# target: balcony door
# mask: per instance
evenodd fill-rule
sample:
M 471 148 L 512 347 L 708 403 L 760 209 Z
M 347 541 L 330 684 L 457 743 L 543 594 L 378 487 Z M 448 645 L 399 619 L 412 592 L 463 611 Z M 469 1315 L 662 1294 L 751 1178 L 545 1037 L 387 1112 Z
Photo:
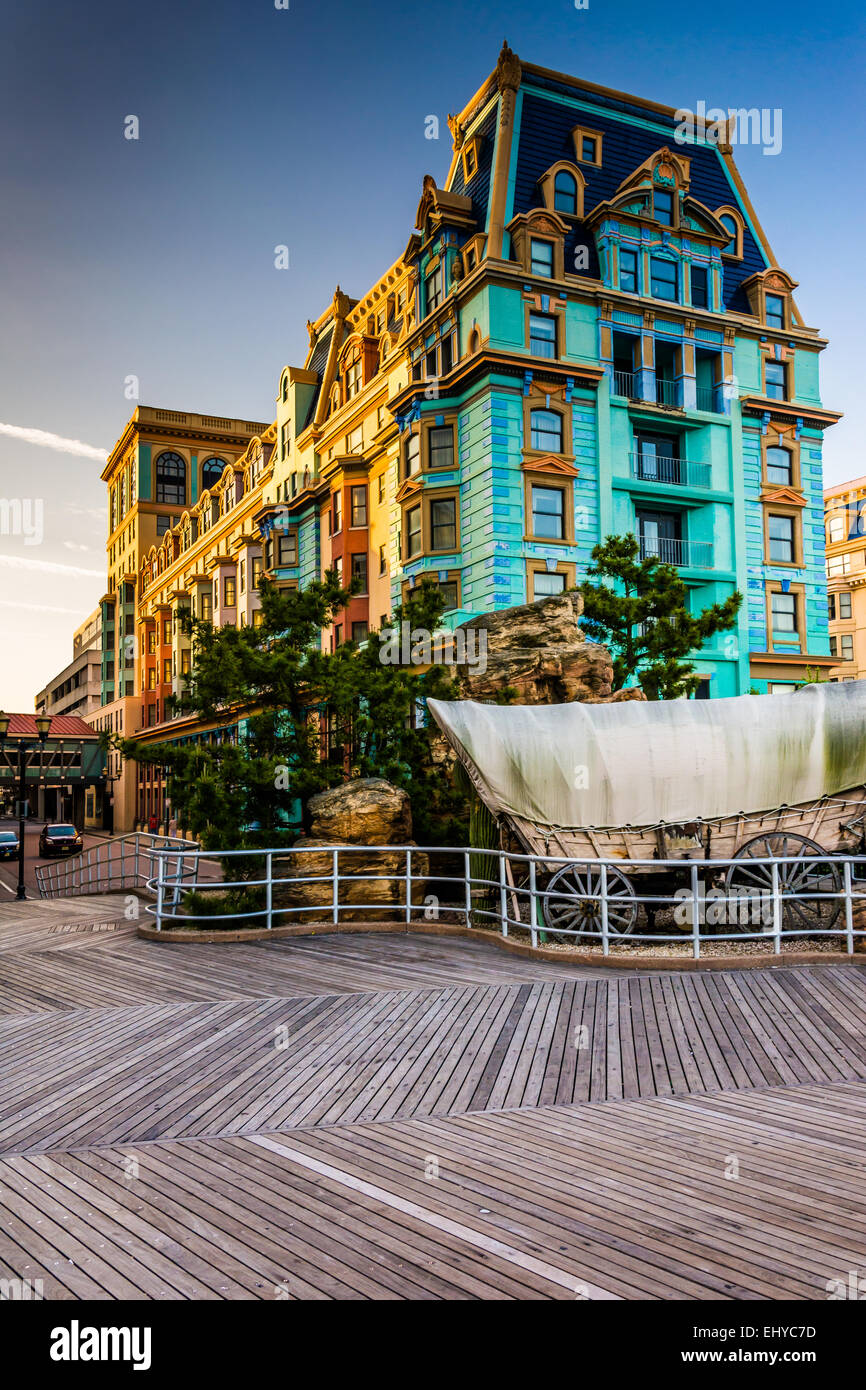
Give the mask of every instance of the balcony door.
M 642 510 L 637 512 L 638 535 L 641 559 L 655 557 L 665 563 L 676 564 L 681 560 L 682 541 L 680 516 L 676 513 L 646 511 Z
M 678 437 L 644 433 L 635 436 L 635 476 L 640 480 L 673 484 L 678 484 L 682 482 L 680 461 L 678 457 Z

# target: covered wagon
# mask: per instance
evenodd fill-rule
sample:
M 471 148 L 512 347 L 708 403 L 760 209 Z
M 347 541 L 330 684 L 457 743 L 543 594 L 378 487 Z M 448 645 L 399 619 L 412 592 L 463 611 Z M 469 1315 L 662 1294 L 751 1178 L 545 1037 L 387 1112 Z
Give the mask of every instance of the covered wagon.
M 793 694 L 676 701 L 502 706 L 465 701 L 429 701 L 429 707 L 486 806 L 528 853 L 540 857 L 549 871 L 543 914 L 550 929 L 594 931 L 599 923 L 600 861 L 604 861 L 609 931 L 627 933 L 635 928 L 642 894 L 635 886 L 635 871 L 619 869 L 614 861 L 664 861 L 664 865 L 644 864 L 637 874 L 672 877 L 671 861 L 702 859 L 708 880 L 714 878 L 714 861 L 733 861 L 723 875 L 727 886 L 748 892 L 768 890 L 773 877 L 785 893 L 785 914 L 801 928 L 827 929 L 838 914 L 842 874 L 832 854 L 861 854 L 866 848 L 866 681 L 806 686 Z

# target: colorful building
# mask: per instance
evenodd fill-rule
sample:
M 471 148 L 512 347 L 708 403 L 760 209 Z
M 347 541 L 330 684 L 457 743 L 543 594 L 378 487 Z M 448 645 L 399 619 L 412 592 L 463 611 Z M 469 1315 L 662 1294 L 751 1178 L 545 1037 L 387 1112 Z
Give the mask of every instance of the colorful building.
M 279 373 L 274 421 L 264 426 L 151 410 L 146 441 L 138 411 L 105 469 L 112 509 L 108 572 L 115 640 L 106 653 L 105 697 L 134 700 L 147 738 L 199 735 L 166 716 L 165 697 L 176 691 L 191 659 L 177 620 L 183 607 L 217 622 L 255 622 L 259 573 L 284 586 L 303 586 L 333 568 L 359 591 L 324 639 L 331 646 L 386 624 L 394 605 L 426 576 L 442 588 L 451 627 L 477 614 L 546 596 L 581 581 L 596 543 L 611 534 L 634 533 L 641 551 L 678 566 L 695 612 L 738 591 L 745 597 L 736 628 L 695 654 L 702 698 L 789 688 L 832 666 L 827 619 L 821 456 L 824 430 L 839 417 L 820 403 L 818 361 L 826 341 L 804 323 L 792 295 L 797 284 L 777 263 L 734 164 L 728 136 L 666 107 L 523 63 L 504 46 L 496 69 L 450 126 L 454 152 L 443 188 L 427 175 L 405 250 L 359 300 L 339 289 L 309 330 L 307 358 Z M 160 779 L 136 789 L 136 820 L 165 814 Z M 133 625 L 132 657 L 122 646 Z M 165 469 L 173 455 L 177 489 Z
M 824 493 L 826 526 L 828 609 L 831 655 L 836 661 L 828 676 L 831 681 L 863 679 L 866 675 L 866 478 L 859 478 L 826 489 Z

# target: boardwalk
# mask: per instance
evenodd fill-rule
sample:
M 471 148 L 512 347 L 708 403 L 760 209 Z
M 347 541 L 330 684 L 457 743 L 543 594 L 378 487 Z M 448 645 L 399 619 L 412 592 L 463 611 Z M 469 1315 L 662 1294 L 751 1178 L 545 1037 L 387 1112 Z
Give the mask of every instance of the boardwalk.
M 0 1277 L 42 1279 L 46 1298 L 387 1298 L 824 1299 L 828 1283 L 866 1265 L 866 1208 L 861 1172 L 866 1120 L 866 973 L 860 965 L 634 977 L 514 959 L 481 942 L 398 935 L 325 937 L 213 946 L 169 947 L 143 941 L 118 916 L 118 898 L 0 908 Z

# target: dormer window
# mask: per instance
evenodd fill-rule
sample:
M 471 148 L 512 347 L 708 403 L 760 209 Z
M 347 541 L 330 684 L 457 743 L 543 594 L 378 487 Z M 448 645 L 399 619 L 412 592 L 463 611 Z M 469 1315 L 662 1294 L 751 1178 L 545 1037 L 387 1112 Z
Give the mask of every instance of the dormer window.
M 744 222 L 739 212 L 730 206 L 715 210 L 719 221 L 729 234 L 729 241 L 721 248 L 722 256 L 742 259 L 743 251 L 743 236 Z
M 572 216 L 577 216 L 578 200 L 577 182 L 573 176 L 564 169 L 556 174 L 554 182 L 554 209 L 567 215 Z
M 362 369 L 360 357 L 359 357 L 348 366 L 345 375 L 345 379 L 346 399 L 349 400 L 361 390 L 362 382 Z
M 283 377 L 282 384 L 282 392 L 281 390 L 282 401 L 284 402 L 288 401 L 289 380 L 289 376 L 287 372 Z
M 653 213 L 656 220 L 665 226 L 672 226 L 674 213 L 674 194 L 656 187 L 653 191 Z
M 780 295 L 766 294 L 765 299 L 765 320 L 768 327 L 784 330 L 785 326 L 785 301 Z
M 464 184 L 468 184 L 474 176 L 478 169 L 479 159 L 479 143 L 477 138 L 467 142 L 463 147 L 461 153 L 464 176 Z
M 430 314 L 441 305 L 443 296 L 442 289 L 442 276 L 441 267 L 437 268 L 425 278 L 425 291 L 426 313 Z
M 572 131 L 572 136 L 576 158 L 578 162 L 599 167 L 602 162 L 602 136 L 600 132 L 577 127 Z
M 533 238 L 530 242 L 530 273 L 547 278 L 553 278 L 553 243 Z

